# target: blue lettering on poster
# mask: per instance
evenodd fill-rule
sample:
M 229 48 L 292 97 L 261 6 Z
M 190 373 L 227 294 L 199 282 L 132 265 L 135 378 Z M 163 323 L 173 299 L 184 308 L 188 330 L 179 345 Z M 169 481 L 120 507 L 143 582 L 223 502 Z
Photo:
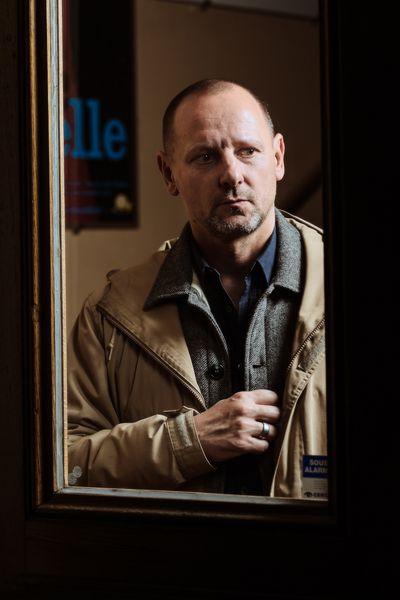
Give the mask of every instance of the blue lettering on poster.
M 99 99 L 69 98 L 68 103 L 72 110 L 72 123 L 64 120 L 64 150 L 65 156 L 70 156 L 75 159 L 96 160 L 108 159 L 115 161 L 121 160 L 127 154 L 127 129 L 121 120 L 113 118 L 102 124 L 101 119 L 101 107 Z

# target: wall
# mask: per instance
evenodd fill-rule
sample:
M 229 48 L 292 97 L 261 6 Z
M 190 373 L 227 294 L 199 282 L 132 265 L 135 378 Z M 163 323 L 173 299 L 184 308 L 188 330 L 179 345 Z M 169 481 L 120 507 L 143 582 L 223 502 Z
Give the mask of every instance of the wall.
M 277 205 L 284 208 L 299 188 L 320 165 L 319 32 L 317 22 L 298 19 L 276 17 L 249 11 L 214 9 L 201 10 L 197 7 L 153 0 L 136 0 L 136 47 L 137 51 L 136 78 L 138 101 L 138 176 L 139 228 L 131 230 L 84 230 L 77 234 L 66 231 L 66 248 L 67 326 L 69 330 L 84 298 L 94 289 L 105 284 L 105 274 L 111 269 L 124 268 L 139 262 L 156 249 L 164 239 L 177 235 L 185 222 L 185 215 L 179 199 L 171 198 L 166 192 L 156 167 L 155 154 L 160 147 L 162 114 L 169 100 L 185 86 L 198 79 L 213 77 L 232 78 L 242 83 L 267 100 L 276 128 L 284 134 L 287 148 L 285 181 L 279 185 Z M 317 191 L 299 215 L 320 225 L 322 221 L 321 195 Z

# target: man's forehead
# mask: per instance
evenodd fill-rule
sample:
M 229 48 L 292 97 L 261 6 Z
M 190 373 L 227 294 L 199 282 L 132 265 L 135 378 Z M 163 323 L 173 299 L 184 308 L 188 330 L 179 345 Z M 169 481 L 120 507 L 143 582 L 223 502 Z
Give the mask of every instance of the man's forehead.
M 178 108 L 175 115 L 174 124 L 175 135 L 180 138 L 186 136 L 189 132 L 199 134 L 203 133 L 208 134 L 213 130 L 228 130 L 233 128 L 248 129 L 266 127 L 265 115 L 258 103 L 247 91 L 238 88 L 239 91 L 229 89 L 223 92 L 187 97 Z
M 254 112 L 258 116 L 262 115 L 262 110 L 257 100 L 246 90 L 238 86 L 231 86 L 222 90 L 190 95 L 182 101 L 175 114 L 175 120 L 179 121 L 180 119 L 193 117 L 197 119 L 202 118 L 220 118 L 224 115 L 246 110 L 250 112 Z
M 254 119 L 251 114 L 235 115 L 230 119 L 222 117 L 196 118 L 194 115 L 190 122 L 175 129 L 175 138 L 184 142 L 192 144 L 205 143 L 212 143 L 221 139 L 245 139 L 248 137 L 262 137 L 264 126 L 259 121 Z

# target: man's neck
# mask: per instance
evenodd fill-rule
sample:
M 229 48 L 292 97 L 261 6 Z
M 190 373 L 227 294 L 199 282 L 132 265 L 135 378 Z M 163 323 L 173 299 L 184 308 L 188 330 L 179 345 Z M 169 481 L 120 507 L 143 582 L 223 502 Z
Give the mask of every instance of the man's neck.
M 224 279 L 231 281 L 243 281 L 244 277 L 249 273 L 253 265 L 263 250 L 275 227 L 275 212 L 272 208 L 271 211 L 258 229 L 252 233 L 232 240 L 224 240 L 211 235 L 208 231 L 200 230 L 192 226 L 193 236 L 203 256 L 207 263 L 218 271 Z

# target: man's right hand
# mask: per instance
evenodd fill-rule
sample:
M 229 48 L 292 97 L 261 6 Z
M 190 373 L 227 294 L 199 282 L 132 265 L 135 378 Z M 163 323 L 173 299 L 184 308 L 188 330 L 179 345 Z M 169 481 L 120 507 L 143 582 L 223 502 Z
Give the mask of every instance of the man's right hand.
M 195 424 L 200 441 L 207 458 L 212 462 L 224 461 L 246 453 L 253 453 L 260 454 L 266 451 L 270 445 L 268 441 L 277 436 L 277 428 L 273 425 L 278 422 L 280 415 L 279 409 L 276 405 L 278 401 L 278 397 L 272 390 L 260 389 L 254 391 L 238 392 L 228 398 L 221 400 L 205 411 L 194 416 Z M 262 421 L 270 424 L 268 439 L 259 439 L 263 429 Z

